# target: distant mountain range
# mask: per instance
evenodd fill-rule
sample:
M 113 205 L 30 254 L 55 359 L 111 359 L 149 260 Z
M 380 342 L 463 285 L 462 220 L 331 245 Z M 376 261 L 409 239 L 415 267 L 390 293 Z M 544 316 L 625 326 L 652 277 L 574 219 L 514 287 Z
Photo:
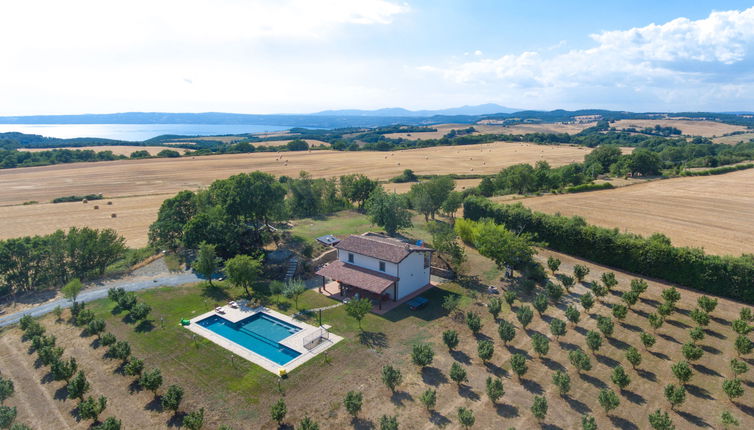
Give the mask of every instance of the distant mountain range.
M 470 106 L 466 105 L 461 107 L 435 110 L 423 110 L 413 111 L 402 108 L 386 108 L 374 110 L 327 110 L 312 115 L 342 116 L 366 116 L 389 117 L 430 117 L 440 115 L 448 115 L 452 116 L 459 115 L 484 115 L 500 113 L 513 113 L 521 110 L 502 106 L 497 104 L 490 103 L 480 105 Z

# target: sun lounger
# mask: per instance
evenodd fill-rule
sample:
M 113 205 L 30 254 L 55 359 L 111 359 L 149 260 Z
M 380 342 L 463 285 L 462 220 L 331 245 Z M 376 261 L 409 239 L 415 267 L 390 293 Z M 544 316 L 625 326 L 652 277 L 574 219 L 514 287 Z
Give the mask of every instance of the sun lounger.
M 222 307 L 216 307 L 215 310 L 217 313 L 224 314 L 225 312 Z

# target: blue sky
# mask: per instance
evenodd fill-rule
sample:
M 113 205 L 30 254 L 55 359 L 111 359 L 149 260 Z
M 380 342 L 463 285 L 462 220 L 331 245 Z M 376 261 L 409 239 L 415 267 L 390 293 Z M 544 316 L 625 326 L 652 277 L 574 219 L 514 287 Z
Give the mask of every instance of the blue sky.
M 0 28 L 0 111 L 1 115 L 139 111 L 201 112 L 214 111 L 253 113 L 310 112 L 328 109 L 397 107 L 428 109 L 490 102 L 518 108 L 537 109 L 609 108 L 639 111 L 754 110 L 754 4 L 737 1 L 505 1 L 282 0 L 278 1 L 206 0 L 141 0 L 101 2 L 91 0 L 0 2 L 0 15 L 11 18 Z

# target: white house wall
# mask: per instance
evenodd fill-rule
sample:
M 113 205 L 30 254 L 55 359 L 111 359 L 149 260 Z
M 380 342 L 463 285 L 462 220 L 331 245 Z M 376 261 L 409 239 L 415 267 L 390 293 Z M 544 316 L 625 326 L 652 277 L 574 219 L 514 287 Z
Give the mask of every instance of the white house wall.
M 344 250 L 338 250 L 338 259 L 343 262 L 352 264 L 368 269 L 380 272 L 379 267 L 379 262 L 385 260 L 380 260 L 375 258 L 355 253 L 351 253 L 354 255 L 354 259 L 353 263 L 348 262 L 348 256 L 349 252 Z M 398 278 L 398 266 L 394 263 L 385 261 L 385 271 L 381 273 L 384 273 Z
M 424 258 L 425 252 L 411 252 L 400 264 L 397 277 L 399 277 L 398 286 L 398 300 L 399 300 L 427 285 L 430 281 L 430 267 L 424 268 Z

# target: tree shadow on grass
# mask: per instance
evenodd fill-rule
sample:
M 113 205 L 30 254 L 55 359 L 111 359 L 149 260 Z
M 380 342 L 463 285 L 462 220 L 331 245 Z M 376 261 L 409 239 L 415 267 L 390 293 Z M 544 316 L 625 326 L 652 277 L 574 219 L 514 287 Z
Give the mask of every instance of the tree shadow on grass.
M 67 386 L 65 385 L 56 390 L 54 393 L 53 398 L 56 400 L 65 401 L 68 397 L 68 393 Z
M 677 410 L 678 415 L 685 419 L 687 421 L 699 427 L 706 428 L 712 427 L 702 418 L 689 412 Z
M 177 411 L 179 412 L 172 413 L 170 417 L 166 422 L 167 427 L 171 428 L 178 427 L 182 427 L 184 418 L 187 414 L 188 413 L 181 411 Z
M 43 384 L 47 384 L 50 383 L 54 381 L 54 376 L 53 378 L 52 372 L 48 372 L 41 378 L 40 382 Z
M 471 359 L 465 352 L 458 350 L 454 350 L 450 352 L 450 354 L 453 359 L 463 364 L 467 365 L 471 364 Z
M 574 331 L 575 331 L 582 335 L 582 336 L 586 336 L 586 335 L 588 332 L 589 331 L 585 328 L 580 326 L 576 326 L 575 328 L 574 326 Z
M 691 384 L 686 384 L 685 386 L 686 390 L 690 395 L 707 400 L 714 400 L 714 397 L 712 397 L 707 389 Z
M 358 417 L 354 417 L 351 421 L 353 428 L 357 430 L 372 430 L 376 428 L 373 422 L 364 418 Z
M 361 344 L 371 349 L 380 349 L 388 347 L 388 342 L 386 334 L 383 332 L 377 332 L 363 331 L 359 333 L 359 340 Z
M 503 403 L 495 405 L 495 408 L 498 415 L 505 418 L 513 418 L 519 416 L 519 412 L 518 408 L 509 404 Z
M 89 346 L 93 349 L 98 349 L 101 345 L 101 340 L 100 338 L 96 338 L 91 341 Z
M 679 344 L 681 343 L 672 336 L 665 334 L 657 334 L 657 336 L 662 338 L 670 342 L 677 343 L 675 344 Z
M 152 320 L 143 320 L 138 324 L 134 327 L 134 331 L 138 333 L 144 333 L 151 332 L 155 327 Z
M 731 322 L 723 318 L 718 317 L 714 316 L 710 316 L 710 319 L 715 322 L 721 325 L 728 326 L 732 325 L 731 324 Z
M 542 423 L 540 428 L 544 430 L 563 430 L 563 428 L 559 426 L 554 424 Z
M 659 306 L 660 302 L 656 300 L 648 298 L 643 297 L 639 297 L 640 301 L 644 304 L 651 305 L 649 306 L 655 307 Z
M 605 365 L 611 368 L 613 368 L 619 365 L 621 363 L 605 355 L 599 354 L 595 354 L 596 361 Z
M 461 397 L 474 401 L 476 401 L 480 400 L 480 396 L 475 392 L 472 389 L 469 385 L 465 384 L 461 384 L 458 388 L 458 392 Z
M 447 378 L 438 368 L 432 367 L 424 367 L 421 372 L 423 382 L 428 385 L 435 387 L 448 382 Z
M 487 369 L 487 371 L 491 373 L 497 377 L 500 378 L 508 376 L 508 372 L 504 369 L 491 362 L 485 362 L 484 365 Z
M 649 315 L 649 313 L 640 309 L 635 308 L 631 308 L 631 312 L 632 311 L 636 314 L 646 319 Z
M 543 393 L 543 389 L 541 385 L 535 381 L 530 379 L 521 379 L 521 384 L 524 388 L 525 390 L 530 392 L 534 394 L 541 394 Z
M 667 323 L 676 327 L 684 329 L 688 329 L 692 327 L 689 325 L 677 320 L 670 319 L 666 319 L 666 323 Z
M 646 403 L 646 399 L 642 396 L 639 394 L 629 390 L 621 390 L 621 394 L 630 402 L 638 405 L 642 405 Z
M 624 430 L 639 430 L 639 427 L 637 425 L 630 421 L 621 417 L 610 415 L 609 418 L 612 424 L 617 428 Z
M 717 332 L 717 331 L 707 328 L 705 329 L 704 330 L 705 334 L 715 338 L 724 340 L 728 338 L 726 335 Z
M 413 398 L 409 392 L 403 391 L 398 390 L 393 392 L 390 398 L 392 403 L 399 407 L 403 407 L 405 401 L 413 401 Z
M 123 310 L 120 306 L 116 304 L 116 306 L 111 310 L 111 314 L 113 315 L 117 315 L 124 311 Z
M 625 350 L 629 348 L 630 346 L 629 344 L 621 340 L 617 339 L 613 337 L 607 337 L 607 342 L 614 347 L 621 350 Z
M 564 372 L 566 370 L 564 366 L 558 362 L 546 357 L 543 357 L 539 360 L 549 369 L 555 371 L 562 371 Z
M 562 397 L 568 404 L 570 408 L 579 413 L 583 415 L 591 412 L 592 411 L 590 407 L 584 403 L 570 396 L 567 395 Z
M 558 342 L 561 348 L 565 350 L 570 351 L 574 350 L 579 349 L 579 346 L 575 344 L 563 341 L 560 341 Z
M 705 366 L 701 364 L 692 364 L 692 367 L 697 371 L 702 374 L 720 377 L 724 376 L 718 372 Z
M 722 352 L 718 349 L 708 345 L 701 345 L 701 348 L 706 352 L 714 355 L 718 355 Z
M 446 417 L 438 412 L 433 410 L 430 414 L 429 421 L 433 424 L 438 427 L 445 427 L 451 423 L 451 421 Z
M 288 311 L 291 307 L 292 306 L 290 303 L 286 302 L 279 302 L 277 305 L 278 309 L 284 312 Z
M 130 394 L 132 394 L 140 392 L 143 390 L 143 387 L 139 384 L 137 379 L 134 379 L 128 386 L 129 395 Z
M 231 297 L 226 290 L 216 285 L 210 286 L 206 284 L 202 289 L 201 296 L 218 302 L 225 302 L 230 301 Z
M 636 371 L 639 376 L 650 381 L 655 382 L 657 381 L 657 377 L 656 374 L 650 371 L 643 369 L 637 368 Z
M 670 360 L 670 357 L 667 355 L 661 352 L 657 351 L 649 351 L 651 354 L 660 359 L 665 360 Z
M 581 373 L 579 376 L 582 380 L 594 386 L 599 389 L 603 389 L 607 388 L 607 385 L 601 380 L 585 373 Z
M 635 325 L 629 323 L 623 322 L 621 322 L 621 325 L 628 330 L 632 331 L 637 333 L 642 332 L 642 329 L 639 327 Z
M 736 406 L 739 409 L 744 413 L 750 416 L 754 417 L 754 408 L 748 405 L 742 404 L 737 402 L 733 402 Z
M 510 345 L 508 345 L 508 349 L 511 354 L 520 354 L 526 357 L 528 361 L 532 359 L 532 358 L 526 350 L 520 349 L 514 346 Z
M 147 410 L 155 412 L 162 412 L 161 396 L 153 396 L 153 398 L 145 405 L 144 409 Z

